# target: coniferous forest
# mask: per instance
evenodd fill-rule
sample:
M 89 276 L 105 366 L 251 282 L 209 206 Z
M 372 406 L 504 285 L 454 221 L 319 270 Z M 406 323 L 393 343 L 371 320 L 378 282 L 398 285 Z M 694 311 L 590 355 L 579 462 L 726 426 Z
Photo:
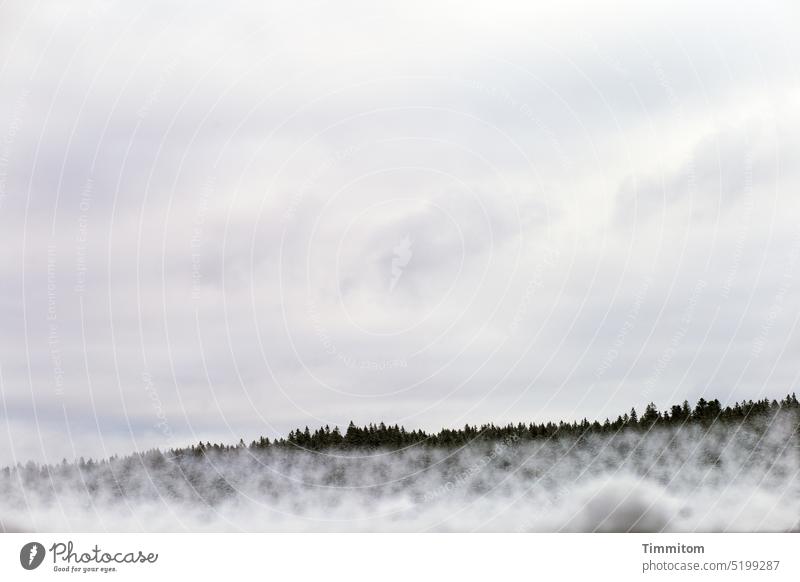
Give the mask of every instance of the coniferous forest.
M 1 523 L 2 529 L 38 529 L 37 519 L 51 529 L 92 530 L 102 526 L 99 519 L 112 519 L 121 529 L 146 530 L 250 529 L 257 530 L 321 529 L 320 520 L 331 530 L 441 530 L 470 528 L 507 531 L 782 531 L 799 529 L 800 503 L 797 475 L 800 470 L 800 404 L 793 393 L 780 400 L 746 401 L 723 407 L 719 401 L 700 399 L 692 408 L 687 401 L 662 411 L 652 403 L 639 412 L 633 409 L 612 419 L 469 426 L 430 433 L 382 423 L 364 426 L 301 428 L 273 441 L 265 437 L 234 443 L 201 442 L 184 448 L 156 449 L 98 460 L 85 458 L 44 465 L 30 462 L 0 470 Z
M 727 426 L 756 421 L 781 410 L 797 410 L 800 406 L 794 392 L 780 401 L 767 399 L 737 403 L 723 408 L 719 400 L 707 401 L 701 397 L 693 408 L 686 401 L 661 412 L 654 403 L 649 403 L 640 415 L 634 408 L 612 420 L 606 418 L 603 422 L 584 419 L 570 422 L 522 423 L 499 426 L 490 423 L 479 426 L 465 426 L 460 429 L 443 429 L 434 434 L 419 430 L 408 431 L 396 425 L 388 426 L 382 423 L 359 427 L 351 422 L 344 433 L 337 427 L 325 426 L 312 431 L 307 427 L 291 431 L 287 437 L 271 442 L 264 436 L 249 443 L 250 448 L 259 448 L 272 446 L 293 447 L 318 451 L 330 449 L 399 448 L 420 444 L 436 447 L 457 447 L 466 445 L 478 439 L 491 442 L 512 439 L 528 440 L 610 434 L 625 430 L 646 430 L 656 427 L 679 427 L 687 425 L 710 426 L 717 423 Z M 200 443 L 190 448 L 170 451 L 174 455 L 202 452 L 208 449 L 223 450 L 232 448 L 223 444 Z
M 490 423 L 479 426 L 466 425 L 459 429 L 444 428 L 434 433 L 418 430 L 407 430 L 399 425 L 373 424 L 358 427 L 351 421 L 344 431 L 337 427 L 324 426 L 311 431 L 308 426 L 290 431 L 286 437 L 273 440 L 262 436 L 246 444 L 243 438 L 236 444 L 203 442 L 183 448 L 163 450 L 155 449 L 133 454 L 128 457 L 164 458 L 177 459 L 248 448 L 252 450 L 267 449 L 318 451 L 341 450 L 398 449 L 417 446 L 436 448 L 455 448 L 477 443 L 493 443 L 565 438 L 581 440 L 591 436 L 614 435 L 630 431 L 639 432 L 662 428 L 680 429 L 694 427 L 734 430 L 739 426 L 764 427 L 764 420 L 782 411 L 797 413 L 800 407 L 796 394 L 792 393 L 781 400 L 769 399 L 743 401 L 723 407 L 718 399 L 709 401 L 701 397 L 693 408 L 687 401 L 660 411 L 654 403 L 648 404 L 640 415 L 634 408 L 620 415 L 613 421 L 607 418 L 602 422 L 588 420 L 509 424 L 501 426 Z M 108 460 L 92 461 L 81 457 L 74 462 L 82 467 L 119 460 L 115 455 Z M 34 469 L 46 473 L 54 466 L 28 462 L 24 468 L 27 473 Z M 3 475 L 8 479 L 14 471 L 23 470 L 22 465 L 3 468 Z M 795 437 L 800 431 L 799 423 L 795 428 Z M 62 466 L 69 464 L 64 458 Z

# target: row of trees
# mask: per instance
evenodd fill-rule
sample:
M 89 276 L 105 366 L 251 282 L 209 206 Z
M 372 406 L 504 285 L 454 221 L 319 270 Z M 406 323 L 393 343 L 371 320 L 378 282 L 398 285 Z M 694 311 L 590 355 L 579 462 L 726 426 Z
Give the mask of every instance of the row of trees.
M 641 416 L 633 409 L 613 420 L 572 422 L 522 423 L 500 426 L 489 423 L 479 427 L 467 425 L 460 429 L 443 429 L 436 433 L 414 430 L 409 431 L 397 425 L 371 424 L 360 428 L 351 422 L 344 433 L 337 427 L 321 427 L 312 432 L 308 427 L 291 431 L 286 437 L 272 441 L 266 437 L 261 437 L 248 445 L 241 439 L 237 445 L 201 443 L 186 448 L 172 449 L 165 452 L 155 449 L 139 453 L 120 459 L 116 456 L 95 463 L 82 457 L 74 464 L 82 470 L 121 461 L 127 464 L 141 462 L 154 467 L 162 466 L 170 461 L 244 449 L 258 450 L 267 449 L 290 450 L 374 449 L 378 448 L 397 449 L 416 445 L 434 447 L 458 447 L 475 442 L 495 443 L 561 437 L 584 438 L 590 435 L 611 435 L 629 431 L 645 432 L 655 427 L 710 426 L 714 425 L 733 426 L 747 423 L 757 427 L 766 419 L 781 411 L 793 412 L 793 422 L 800 423 L 800 404 L 794 393 L 781 400 L 747 401 L 724 407 L 716 400 L 708 401 L 701 398 L 693 408 L 686 401 L 660 412 L 654 403 L 648 404 Z M 17 466 L 27 474 L 48 476 L 50 468 L 30 462 L 25 467 Z M 6 468 L 0 471 L 0 476 L 9 477 L 13 468 Z M 68 467 L 66 459 L 59 466 Z M 800 431 L 799 423 L 794 432 Z
M 693 409 L 687 401 L 660 412 L 654 403 L 648 404 L 641 416 L 632 408 L 630 412 L 619 416 L 613 421 L 607 418 L 602 423 L 596 420 L 591 422 L 585 418 L 579 422 L 518 423 L 499 426 L 491 423 L 480 426 L 465 425 L 462 429 L 443 429 L 436 434 L 418 430 L 408 431 L 399 425 L 373 424 L 360 427 L 351 422 L 344 433 L 337 427 L 324 426 L 312 431 L 307 427 L 291 431 L 286 437 L 272 441 L 264 436 L 248 444 L 251 449 L 264 449 L 272 447 L 297 448 L 317 451 L 331 449 L 363 449 L 386 448 L 395 449 L 420 444 L 429 446 L 456 447 L 478 440 L 495 442 L 511 439 L 531 440 L 559 436 L 579 436 L 614 433 L 624 430 L 646 430 L 655 426 L 710 425 L 718 423 L 727 424 L 757 421 L 782 409 L 800 410 L 797 396 L 793 393 L 779 401 L 766 399 L 755 401 L 746 401 L 725 407 L 716 399 L 710 401 L 700 398 Z M 174 455 L 191 454 L 202 454 L 209 451 L 220 451 L 246 447 L 244 440 L 235 446 L 200 442 L 191 448 L 171 451 Z

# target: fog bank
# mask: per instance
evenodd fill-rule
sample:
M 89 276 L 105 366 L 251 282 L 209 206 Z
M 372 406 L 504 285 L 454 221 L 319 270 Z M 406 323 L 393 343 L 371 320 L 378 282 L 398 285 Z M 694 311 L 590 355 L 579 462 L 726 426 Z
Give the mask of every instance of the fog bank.
M 398 451 L 314 452 L 285 448 L 255 449 L 243 447 L 229 452 L 171 458 L 156 452 L 103 462 L 40 467 L 30 465 L 0 472 L 0 520 L 7 530 L 82 531 L 487 531 L 797 531 L 800 518 L 800 491 L 797 414 L 787 412 L 744 424 L 629 430 L 613 435 L 528 441 L 512 438 L 493 443 L 479 441 L 458 450 L 417 446 Z

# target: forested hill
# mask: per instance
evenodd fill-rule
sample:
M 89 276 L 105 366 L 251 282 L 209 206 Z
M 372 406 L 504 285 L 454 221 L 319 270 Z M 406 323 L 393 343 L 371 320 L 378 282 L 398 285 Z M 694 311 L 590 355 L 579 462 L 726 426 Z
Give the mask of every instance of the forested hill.
M 584 419 L 578 422 L 521 423 L 499 426 L 489 423 L 479 427 L 467 425 L 460 429 L 443 429 L 436 433 L 430 433 L 420 430 L 407 431 L 398 425 L 388 426 L 383 423 L 359 427 L 351 422 L 344 433 L 337 427 L 321 427 L 312 432 L 308 427 L 291 431 L 287 437 L 271 441 L 264 437 L 249 443 L 250 448 L 293 447 L 311 450 L 340 449 L 399 448 L 417 444 L 442 447 L 458 447 L 478 439 L 487 441 L 530 440 L 566 436 L 576 437 L 594 434 L 616 433 L 625 430 L 646 430 L 656 426 L 677 427 L 688 424 L 706 426 L 717 424 L 757 423 L 780 410 L 800 410 L 796 396 L 793 392 L 780 401 L 774 400 L 745 401 L 723 408 L 719 400 L 707 401 L 701 397 L 693 409 L 686 400 L 680 405 L 674 405 L 662 412 L 651 402 L 640 415 L 634 408 L 612 420 L 606 418 L 603 422 Z M 197 445 L 174 453 L 199 452 L 210 449 L 224 450 L 236 447 L 201 442 Z M 241 440 L 237 447 L 245 447 L 245 443 Z
M 295 448 L 311 450 L 344 449 L 401 448 L 417 444 L 442 447 L 458 447 L 478 439 L 492 442 L 514 439 L 532 440 L 562 436 L 583 436 L 594 434 L 615 433 L 625 430 L 646 430 L 656 426 L 675 427 L 689 424 L 698 425 L 754 423 L 782 409 L 800 410 L 796 395 L 792 393 L 780 401 L 765 399 L 757 401 L 744 401 L 724 408 L 718 399 L 707 401 L 701 397 L 693 409 L 686 400 L 680 405 L 674 405 L 662 412 L 651 402 L 640 415 L 634 408 L 612 420 L 606 418 L 603 422 L 584 419 L 579 422 L 518 423 L 499 426 L 489 423 L 479 427 L 467 425 L 460 429 L 443 429 L 436 433 L 414 430 L 409 431 L 397 425 L 388 426 L 382 423 L 360 427 L 351 422 L 344 432 L 337 427 L 325 426 L 312 431 L 308 427 L 291 431 L 286 437 L 271 441 L 265 436 L 249 443 L 249 448 L 260 449 L 272 447 Z M 241 439 L 237 445 L 205 443 L 201 442 L 188 448 L 170 450 L 171 456 L 180 456 L 188 454 L 202 454 L 208 451 L 222 451 L 247 447 L 246 443 Z
M 249 448 L 255 450 L 271 449 L 320 451 L 325 450 L 396 449 L 417 445 L 432 447 L 453 448 L 476 442 L 512 442 L 556 438 L 583 438 L 593 435 L 610 435 L 633 431 L 645 432 L 656 427 L 681 428 L 687 426 L 713 427 L 734 427 L 745 424 L 757 429 L 779 412 L 789 412 L 796 436 L 800 431 L 800 405 L 793 392 L 781 400 L 744 401 L 724 408 L 717 399 L 709 401 L 701 398 L 693 408 L 686 401 L 661 412 L 652 402 L 639 415 L 634 408 L 613 420 L 568 422 L 522 423 L 500 426 L 489 423 L 479 427 L 467 425 L 460 429 L 443 429 L 436 433 L 414 430 L 409 431 L 397 425 L 389 426 L 382 423 L 360 427 L 351 422 L 344 432 L 337 427 L 325 426 L 312 431 L 307 427 L 291 431 L 286 437 L 274 440 L 262 436 L 246 445 L 242 438 L 237 445 L 202 442 L 188 447 L 165 451 L 153 450 L 132 455 L 150 457 L 163 455 L 169 458 L 190 457 Z M 81 457 L 79 465 L 88 463 Z M 119 457 L 111 456 L 112 461 Z

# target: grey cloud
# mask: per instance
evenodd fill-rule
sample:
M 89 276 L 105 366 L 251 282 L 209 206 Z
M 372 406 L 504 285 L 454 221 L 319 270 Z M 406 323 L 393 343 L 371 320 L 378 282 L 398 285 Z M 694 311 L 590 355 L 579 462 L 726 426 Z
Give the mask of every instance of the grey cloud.
M 237 1 L 223 16 L 208 4 L 92 5 L 89 13 L 53 4 L 33 10 L 13 1 L 1 7 L 0 28 L 28 20 L 0 37 L 0 195 L 0 290 L 0 363 L 14 451 L 24 456 L 71 456 L 73 447 L 52 437 L 42 452 L 36 434 L 61 434 L 67 409 L 77 454 L 101 454 L 91 404 L 115 451 L 165 442 L 158 410 L 167 418 L 174 439 L 247 437 L 264 431 L 284 432 L 298 424 L 394 421 L 420 426 L 587 415 L 654 399 L 661 404 L 717 389 L 747 399 L 787 388 L 794 370 L 784 351 L 797 343 L 792 325 L 799 308 L 788 288 L 796 217 L 796 47 L 782 6 L 750 3 L 735 11 L 672 2 L 659 8 L 659 19 L 631 3 L 618 7 L 501 5 L 488 20 L 481 8 L 447 3 L 398 5 L 389 12 L 361 3 L 284 6 Z M 679 334 L 697 281 L 707 281 L 687 331 Z M 626 324 L 646 276 L 652 280 L 630 330 Z M 55 345 L 47 314 L 52 299 L 57 309 Z M 55 394 L 58 368 L 63 368 L 64 394 Z M 681 351 L 665 358 L 678 334 Z M 737 385 L 737 372 L 749 361 L 748 372 Z M 57 259 L 48 271 L 48 248 Z M 149 373 L 157 398 L 142 377 Z M 34 427 L 33 404 L 42 412 Z

